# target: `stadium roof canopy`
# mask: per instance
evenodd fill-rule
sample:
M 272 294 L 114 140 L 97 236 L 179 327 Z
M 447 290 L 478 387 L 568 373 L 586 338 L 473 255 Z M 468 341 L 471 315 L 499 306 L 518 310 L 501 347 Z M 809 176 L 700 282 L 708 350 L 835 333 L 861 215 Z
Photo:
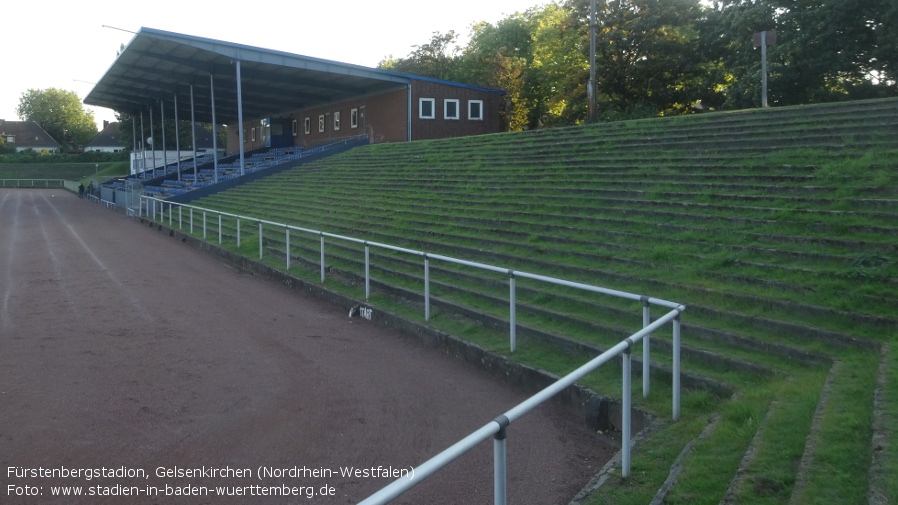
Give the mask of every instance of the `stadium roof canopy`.
M 164 100 L 164 114 L 169 118 L 174 116 L 174 103 L 177 96 L 179 119 L 190 119 L 192 86 L 195 120 L 206 123 L 213 123 L 212 98 L 214 92 L 216 123 L 237 124 L 239 105 L 244 119 L 273 117 L 288 111 L 340 101 L 351 97 L 406 88 L 413 79 L 410 75 L 192 36 L 145 28 L 139 30 L 85 99 L 84 103 L 136 115 L 150 107 L 159 112 L 159 103 Z M 240 96 L 238 100 L 238 70 L 240 77 Z M 214 76 L 214 88 L 210 81 L 210 76 Z

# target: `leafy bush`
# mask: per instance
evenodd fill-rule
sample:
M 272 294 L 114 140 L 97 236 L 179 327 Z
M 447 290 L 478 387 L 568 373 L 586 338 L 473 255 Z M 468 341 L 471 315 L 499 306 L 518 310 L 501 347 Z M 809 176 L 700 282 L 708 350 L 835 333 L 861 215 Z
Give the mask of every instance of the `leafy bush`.
M 60 154 L 54 155 L 46 150 L 40 151 L 28 150 L 17 153 L 12 150 L 3 151 L 0 145 L 0 163 L 45 163 L 62 164 L 85 163 L 103 163 L 127 161 L 129 158 L 129 152 L 108 153 L 98 152 L 88 152 L 76 154 Z

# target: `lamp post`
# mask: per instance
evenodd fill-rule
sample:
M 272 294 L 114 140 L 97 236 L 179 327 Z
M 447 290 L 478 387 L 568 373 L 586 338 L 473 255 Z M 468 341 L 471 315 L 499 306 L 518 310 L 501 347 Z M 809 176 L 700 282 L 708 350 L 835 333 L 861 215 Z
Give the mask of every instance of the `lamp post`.
M 597 111 L 596 66 L 595 62 L 596 58 L 596 0 L 590 0 L 590 18 L 589 23 L 590 45 L 590 60 L 589 64 L 590 72 L 587 92 L 588 98 L 588 122 L 594 122 L 596 119 Z
M 761 79 L 762 87 L 761 106 L 764 108 L 768 107 L 768 86 L 767 53 L 767 46 L 776 44 L 777 34 L 776 30 L 769 30 L 761 32 L 755 33 L 753 37 L 753 46 L 761 48 Z

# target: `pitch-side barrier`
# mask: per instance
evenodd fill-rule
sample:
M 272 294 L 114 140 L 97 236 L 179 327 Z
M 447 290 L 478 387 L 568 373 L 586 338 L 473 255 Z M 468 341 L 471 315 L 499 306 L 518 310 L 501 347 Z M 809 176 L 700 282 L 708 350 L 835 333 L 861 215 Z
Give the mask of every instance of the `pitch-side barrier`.
M 65 188 L 77 193 L 77 183 L 60 179 L 0 179 L 0 188 Z
M 641 342 L 643 351 L 643 396 L 647 397 L 650 390 L 650 337 L 652 332 L 670 322 L 672 327 L 672 416 L 675 421 L 680 417 L 680 316 L 686 307 L 672 301 L 520 271 L 372 241 L 179 203 L 141 195 L 140 215 L 163 223 L 167 220 L 170 227 L 184 229 L 186 220 L 190 235 L 201 223 L 203 240 L 207 240 L 207 223 L 210 218 L 216 220 L 219 246 L 223 243 L 222 222 L 224 218 L 236 220 L 236 246 L 241 244 L 241 222 L 258 225 L 259 259 L 263 259 L 265 226 L 269 226 L 269 234 L 279 229 L 285 238 L 286 267 L 289 271 L 291 258 L 290 245 L 291 231 L 320 237 L 320 280 L 324 283 L 326 273 L 325 260 L 326 238 L 362 244 L 365 252 L 365 297 L 370 299 L 370 251 L 372 247 L 422 257 L 424 286 L 424 317 L 427 322 L 430 318 L 430 260 L 441 261 L 507 275 L 509 280 L 509 337 L 511 353 L 516 349 L 516 278 L 526 278 L 542 282 L 642 302 L 643 328 L 600 355 L 414 469 L 414 479 L 401 477 L 362 502 L 366 505 L 383 504 L 397 497 L 489 437 L 494 437 L 494 487 L 495 505 L 505 505 L 505 428 L 512 422 L 594 370 L 617 356 L 622 356 L 623 366 L 621 467 L 623 477 L 630 477 L 631 350 L 634 345 Z M 673 309 L 651 322 L 651 305 Z

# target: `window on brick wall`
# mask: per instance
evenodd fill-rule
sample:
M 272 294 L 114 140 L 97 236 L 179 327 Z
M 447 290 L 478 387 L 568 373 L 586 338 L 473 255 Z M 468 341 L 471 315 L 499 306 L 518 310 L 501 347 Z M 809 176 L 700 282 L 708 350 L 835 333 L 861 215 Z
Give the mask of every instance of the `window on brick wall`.
M 350 112 L 350 127 L 354 129 L 358 127 L 358 110 L 357 108 L 353 108 Z
M 319 114 L 319 126 L 318 130 L 320 134 L 321 133 L 325 132 L 325 115 L 321 114 L 320 116 Z
M 468 120 L 483 120 L 483 100 L 468 100 Z
M 340 130 L 341 114 L 339 111 L 335 111 L 333 117 L 333 130 L 337 131 Z
M 309 117 L 305 117 L 304 120 L 304 132 L 305 134 L 309 134 L 311 130 L 311 118 Z
M 293 121 L 292 119 L 292 134 L 293 136 L 297 136 L 298 134 L 298 121 L 294 119 Z
M 450 119 L 455 120 L 459 119 L 459 99 L 444 99 L 444 119 Z
M 252 128 L 251 131 L 251 141 L 254 142 L 255 142 L 256 138 L 256 128 Z
M 435 98 L 419 98 L 419 118 L 424 119 L 435 119 Z

